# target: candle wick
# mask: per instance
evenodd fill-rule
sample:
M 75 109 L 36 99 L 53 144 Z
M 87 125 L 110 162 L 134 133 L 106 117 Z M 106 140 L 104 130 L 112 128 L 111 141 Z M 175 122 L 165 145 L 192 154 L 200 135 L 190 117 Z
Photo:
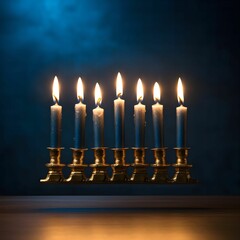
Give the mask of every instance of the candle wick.
M 57 98 L 54 94 L 55 105 L 56 103 L 58 106 L 58 102 L 59 103 Z
M 101 98 L 98 98 L 97 103 L 98 108 L 99 107 L 101 100 Z
M 79 103 L 83 102 L 82 101 L 82 97 L 80 96 L 78 96 Z
M 120 98 L 121 97 L 121 93 L 118 93 L 117 97 Z
M 142 97 L 139 97 L 138 102 L 140 105 L 142 101 Z
M 183 102 L 181 98 L 179 98 L 180 105 L 182 106 L 183 104 Z

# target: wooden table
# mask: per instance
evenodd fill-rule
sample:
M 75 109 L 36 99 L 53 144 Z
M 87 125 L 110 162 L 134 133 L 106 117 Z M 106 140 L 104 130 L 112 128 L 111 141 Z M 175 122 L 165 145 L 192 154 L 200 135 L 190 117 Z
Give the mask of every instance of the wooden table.
M 102 239 L 106 240 L 110 239 L 121 240 L 128 239 L 137 240 L 156 239 L 169 240 L 173 239 L 184 240 L 203 240 L 240 239 L 240 197 L 224 197 L 186 196 L 182 197 L 168 196 L 42 196 L 20 197 L 1 197 L 0 198 L 0 240 L 59 240 Z

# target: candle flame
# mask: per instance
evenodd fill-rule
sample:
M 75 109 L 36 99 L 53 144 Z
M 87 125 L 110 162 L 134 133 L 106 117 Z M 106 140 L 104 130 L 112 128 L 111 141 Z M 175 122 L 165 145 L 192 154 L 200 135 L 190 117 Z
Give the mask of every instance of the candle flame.
M 102 100 L 102 96 L 100 87 L 98 83 L 96 83 L 95 90 L 95 104 L 99 106 L 101 104 Z
M 121 74 L 118 72 L 116 83 L 116 96 L 118 97 L 122 96 L 123 92 L 123 87 Z
M 52 92 L 53 101 L 56 103 L 60 102 L 59 101 L 59 85 L 57 76 L 54 77 Z
M 159 102 L 160 101 L 161 93 L 159 84 L 156 82 L 155 81 L 153 92 L 153 97 L 154 101 Z
M 77 99 L 78 97 L 79 101 L 82 101 L 84 98 L 84 92 L 83 83 L 81 77 L 79 77 L 77 85 Z
M 142 101 L 144 97 L 143 88 L 142 82 L 140 78 L 138 79 L 137 88 L 137 101 L 140 102 Z
M 184 100 L 183 87 L 182 82 L 180 77 L 178 80 L 178 92 L 177 90 L 178 94 L 178 102 L 182 105 L 184 102 Z

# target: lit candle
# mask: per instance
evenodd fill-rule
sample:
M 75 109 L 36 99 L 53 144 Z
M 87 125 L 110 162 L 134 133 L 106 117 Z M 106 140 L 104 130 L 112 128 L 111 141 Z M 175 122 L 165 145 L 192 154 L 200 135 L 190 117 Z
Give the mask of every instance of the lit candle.
M 176 114 L 177 136 L 176 140 L 178 149 L 179 148 L 186 147 L 186 143 L 187 121 L 187 107 L 184 107 L 183 105 L 184 101 L 183 88 L 181 79 L 179 77 L 178 82 L 178 101 L 180 105 L 180 106 L 176 108 Z
M 124 112 L 125 102 L 121 97 L 123 93 L 122 80 L 121 74 L 119 72 L 117 76 L 116 87 L 116 96 L 119 97 L 115 100 L 114 101 L 114 112 L 115 130 L 115 147 L 118 148 L 123 148 L 124 146 Z
M 137 85 L 137 98 L 138 104 L 134 106 L 134 114 L 135 132 L 135 147 L 140 148 L 144 147 L 145 143 L 145 114 L 146 110 L 145 105 L 144 105 L 141 103 L 143 99 L 143 88 L 141 79 L 139 79 Z
M 98 83 L 97 83 L 95 87 L 95 104 L 98 106 L 94 109 L 93 110 L 93 121 L 94 139 L 94 147 L 103 147 L 104 145 L 104 109 L 101 108 L 100 105 L 102 101 L 102 97 L 100 87 Z
M 85 146 L 85 127 L 86 109 L 86 105 L 82 103 L 84 96 L 83 84 L 81 78 L 78 79 L 77 88 L 77 97 L 79 101 L 79 103 L 77 104 L 75 104 L 75 140 L 75 148 L 84 148 Z
M 50 147 L 54 148 L 58 148 L 61 147 L 61 133 L 62 129 L 61 128 L 62 110 L 62 106 L 60 106 L 58 105 L 59 101 L 59 87 L 58 78 L 55 76 L 53 84 L 52 96 L 55 103 L 55 105 L 51 106 L 51 123 L 50 142 Z
M 160 96 L 161 96 L 160 92 L 160 88 L 158 83 L 156 82 L 154 85 L 153 94 L 153 98 L 156 103 L 157 104 L 152 105 L 152 112 L 153 122 L 154 136 L 155 148 L 159 148 L 164 146 L 163 137 L 163 105 L 159 104 L 160 100 Z

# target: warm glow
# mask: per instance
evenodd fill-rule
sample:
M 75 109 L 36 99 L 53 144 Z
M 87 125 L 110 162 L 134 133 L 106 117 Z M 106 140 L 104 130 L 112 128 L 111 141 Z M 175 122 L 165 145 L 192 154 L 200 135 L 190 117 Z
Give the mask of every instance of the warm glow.
M 178 102 L 181 104 L 185 103 L 184 102 L 183 87 L 181 79 L 179 77 L 178 82 L 178 90 L 177 88 L 178 92 Z
M 95 104 L 99 106 L 101 104 L 102 100 L 102 96 L 100 87 L 98 83 L 96 83 L 95 90 Z
M 122 96 L 123 92 L 123 87 L 121 74 L 118 72 L 116 83 L 116 96 L 118 97 Z
M 160 88 L 159 84 L 156 82 L 155 81 L 153 93 L 153 97 L 154 101 L 159 102 L 160 100 L 161 95 Z
M 140 102 L 143 100 L 144 96 L 143 91 L 143 87 L 141 79 L 139 77 L 137 85 L 137 101 Z
M 57 75 L 56 77 L 55 75 L 53 84 L 52 93 L 53 101 L 56 103 L 60 102 L 59 101 L 59 85 Z
M 79 77 L 77 85 L 77 97 L 81 102 L 84 98 L 84 92 L 82 79 Z

